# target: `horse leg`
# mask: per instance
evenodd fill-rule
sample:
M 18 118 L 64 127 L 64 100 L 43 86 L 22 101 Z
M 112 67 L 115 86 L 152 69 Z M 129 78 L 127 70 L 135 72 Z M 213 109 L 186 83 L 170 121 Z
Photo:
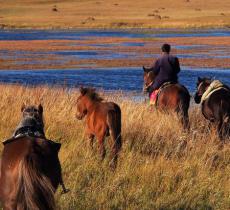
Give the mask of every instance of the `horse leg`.
M 104 160 L 106 153 L 105 147 L 104 144 L 104 140 L 105 136 L 104 135 L 102 136 L 97 137 L 99 145 L 99 151 L 101 159 L 102 160 Z
M 60 193 L 64 194 L 69 192 L 70 190 L 66 188 L 62 178 L 61 179 L 60 184 L 62 188 L 62 192 Z
M 229 117 L 227 116 L 228 117 L 224 117 L 222 121 L 221 119 L 218 125 L 218 129 L 217 127 L 218 131 L 218 135 L 219 133 L 220 140 L 222 140 L 222 141 L 230 135 L 230 130 Z
M 182 120 L 182 124 L 184 129 L 187 130 L 185 129 L 189 130 L 190 127 L 189 122 L 189 118 L 188 113 L 183 113 Z
M 181 108 L 181 107 L 176 110 L 176 111 L 180 121 L 182 125 L 184 130 L 189 130 L 190 126 L 189 125 L 189 118 L 187 109 L 186 111 L 182 109 Z
M 223 140 L 223 122 L 221 119 L 218 123 L 217 128 L 217 132 L 219 137 L 222 142 Z
M 0 160 L 0 181 L 1 179 L 1 158 Z
M 89 145 L 91 149 L 93 149 L 94 137 L 96 137 L 92 134 L 88 134 Z
M 3 210 L 13 210 L 18 209 L 19 210 L 24 210 L 20 208 L 17 208 L 16 205 L 16 204 L 14 199 L 9 198 L 4 202 L 3 206 Z
M 111 111 L 108 113 L 107 120 L 108 126 L 110 131 L 111 137 L 113 141 L 112 150 L 110 167 L 113 169 L 115 169 L 117 164 L 118 154 L 120 150 L 122 145 L 121 132 L 121 112 L 119 107 L 118 106 L 115 113 L 115 111 Z
M 112 150 L 111 160 L 110 167 L 113 169 L 115 169 L 117 165 L 118 154 L 120 150 L 121 147 L 116 143 L 116 139 L 113 143 Z M 119 136 L 118 138 L 120 138 Z
M 226 130 L 224 130 L 226 138 L 227 137 L 230 135 L 230 116 L 226 116 L 226 118 L 225 116 L 223 120 L 224 128 Z

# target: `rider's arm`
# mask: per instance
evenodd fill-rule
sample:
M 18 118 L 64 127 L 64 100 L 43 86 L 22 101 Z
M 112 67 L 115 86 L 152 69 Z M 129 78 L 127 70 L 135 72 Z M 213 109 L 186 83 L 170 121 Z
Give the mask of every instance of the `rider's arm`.
M 152 70 L 155 75 L 157 75 L 158 74 L 160 70 L 159 59 L 157 59 L 155 63 L 152 65 L 151 70 L 151 72 Z
M 175 72 L 178 73 L 180 72 L 180 65 L 179 60 L 176 56 L 175 61 Z

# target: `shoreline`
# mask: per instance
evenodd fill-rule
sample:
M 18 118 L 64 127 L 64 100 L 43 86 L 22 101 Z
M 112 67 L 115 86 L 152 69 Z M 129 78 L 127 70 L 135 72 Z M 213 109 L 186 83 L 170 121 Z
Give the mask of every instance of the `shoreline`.
M 123 31 L 129 31 L 144 32 L 148 32 L 156 30 L 165 31 L 182 31 L 182 32 L 198 30 L 202 31 L 203 30 L 230 30 L 230 25 L 226 25 L 220 26 L 216 25 L 212 26 L 189 26 L 185 27 L 181 26 L 177 27 L 163 27 L 165 26 L 159 27 L 57 27 L 53 26 L 49 27 L 37 27 L 23 26 L 17 27 L 13 25 L 11 26 L 5 26 L 4 24 L 0 24 L 0 31 L 15 30 L 21 31 L 25 30 L 44 31 L 95 31 Z

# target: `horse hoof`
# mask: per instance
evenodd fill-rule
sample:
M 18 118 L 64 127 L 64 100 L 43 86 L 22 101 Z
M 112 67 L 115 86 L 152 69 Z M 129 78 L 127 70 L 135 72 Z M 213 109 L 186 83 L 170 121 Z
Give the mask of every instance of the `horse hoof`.
M 71 191 L 68 189 L 66 189 L 62 191 L 61 194 L 65 194 Z

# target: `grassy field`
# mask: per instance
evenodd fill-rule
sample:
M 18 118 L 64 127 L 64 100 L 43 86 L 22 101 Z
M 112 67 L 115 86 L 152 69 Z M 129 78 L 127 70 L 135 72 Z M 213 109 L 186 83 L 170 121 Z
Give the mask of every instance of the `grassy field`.
M 112 0 L 108 1 L 104 0 L 51 0 L 6 0 L 8 1 L 0 0 L 0 25 L 4 28 L 45 28 L 49 29 L 54 28 L 131 28 L 179 28 L 202 27 L 230 27 L 230 4 L 228 0 L 210 0 L 206 1 L 194 0 L 141 0 L 122 0 L 124 1 Z
M 208 129 L 207 123 L 203 118 L 198 107 L 192 106 L 190 111 L 191 131 L 187 132 L 183 131 L 175 116 L 150 111 L 147 103 L 135 103 L 128 99 L 124 99 L 120 93 L 109 95 L 101 92 L 105 99 L 115 101 L 122 107 L 122 127 L 123 147 L 119 159 L 117 170 L 113 173 L 108 166 L 109 157 L 101 164 L 96 147 L 91 151 L 88 147 L 88 143 L 84 138 L 84 122 L 75 120 L 77 90 L 70 91 L 65 89 L 42 87 L 31 88 L 19 86 L 0 85 L 0 136 L 2 140 L 10 137 L 20 119 L 20 108 L 22 103 L 31 104 L 43 103 L 44 109 L 45 129 L 48 138 L 63 143 L 59 156 L 62 164 L 64 179 L 71 192 L 65 195 L 60 195 L 60 188 L 56 194 L 57 207 L 62 210 L 89 209 L 111 209 L 115 210 L 122 209 L 185 210 L 210 210 L 214 209 L 225 210 L 230 209 L 230 144 L 220 145 L 214 129 Z

